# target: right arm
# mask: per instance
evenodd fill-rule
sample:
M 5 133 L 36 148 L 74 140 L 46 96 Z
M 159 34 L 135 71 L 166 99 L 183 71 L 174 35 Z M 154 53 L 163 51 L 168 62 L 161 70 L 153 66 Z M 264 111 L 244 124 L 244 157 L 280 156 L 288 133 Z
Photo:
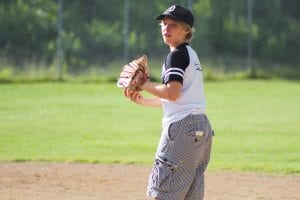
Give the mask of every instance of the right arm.
M 140 105 L 152 107 L 162 107 L 161 98 L 157 97 L 150 97 L 146 98 L 139 93 L 141 92 L 136 92 L 126 89 L 124 89 L 123 94 L 132 101 Z

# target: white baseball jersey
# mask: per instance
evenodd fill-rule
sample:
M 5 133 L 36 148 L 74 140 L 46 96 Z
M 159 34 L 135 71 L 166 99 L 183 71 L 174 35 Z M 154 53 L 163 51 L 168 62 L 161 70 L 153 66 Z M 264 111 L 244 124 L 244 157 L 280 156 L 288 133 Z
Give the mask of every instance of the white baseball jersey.
M 199 59 L 195 51 L 190 47 L 188 43 L 184 43 L 179 46 L 173 51 L 168 54 L 165 59 L 162 69 L 162 83 L 166 84 L 171 81 L 178 81 L 182 83 L 182 87 L 179 98 L 173 101 L 162 99 L 162 105 L 164 114 L 163 119 L 163 126 L 166 126 L 172 123 L 182 119 L 190 114 L 205 114 L 206 106 L 206 102 L 204 92 L 203 79 L 202 70 Z

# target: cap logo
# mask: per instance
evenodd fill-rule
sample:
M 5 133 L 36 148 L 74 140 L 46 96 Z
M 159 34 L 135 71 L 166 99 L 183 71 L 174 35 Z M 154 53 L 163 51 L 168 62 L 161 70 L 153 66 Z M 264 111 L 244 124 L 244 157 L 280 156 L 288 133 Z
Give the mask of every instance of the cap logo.
M 174 5 L 172 6 L 166 11 L 170 12 L 174 11 L 176 8 L 176 6 Z

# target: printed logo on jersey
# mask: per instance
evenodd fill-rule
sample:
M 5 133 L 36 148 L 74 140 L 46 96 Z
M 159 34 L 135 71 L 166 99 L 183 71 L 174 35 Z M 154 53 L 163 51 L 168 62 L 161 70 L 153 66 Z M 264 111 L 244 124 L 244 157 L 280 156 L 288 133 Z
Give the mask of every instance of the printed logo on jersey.
M 194 64 L 194 68 L 198 71 L 202 71 L 201 66 L 199 62 L 195 62 Z

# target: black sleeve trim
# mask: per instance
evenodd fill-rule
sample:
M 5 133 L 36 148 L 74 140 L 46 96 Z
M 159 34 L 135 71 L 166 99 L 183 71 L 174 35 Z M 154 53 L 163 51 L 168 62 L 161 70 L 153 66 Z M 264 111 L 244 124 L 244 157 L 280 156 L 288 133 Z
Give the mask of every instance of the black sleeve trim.
M 185 45 L 180 47 L 174 51 L 168 54 L 165 61 L 165 66 L 164 73 L 162 77 L 162 80 L 165 84 L 171 81 L 177 81 L 181 83 L 183 83 L 183 81 L 185 70 L 189 64 L 189 55 Z

